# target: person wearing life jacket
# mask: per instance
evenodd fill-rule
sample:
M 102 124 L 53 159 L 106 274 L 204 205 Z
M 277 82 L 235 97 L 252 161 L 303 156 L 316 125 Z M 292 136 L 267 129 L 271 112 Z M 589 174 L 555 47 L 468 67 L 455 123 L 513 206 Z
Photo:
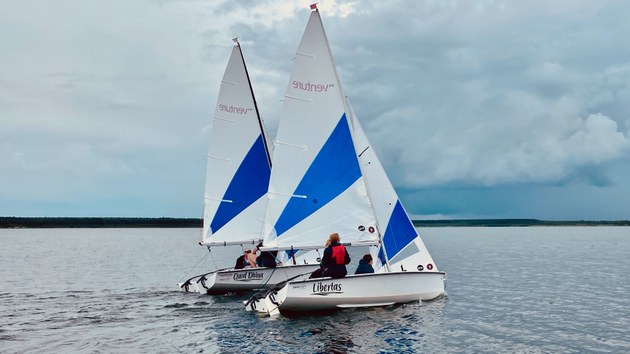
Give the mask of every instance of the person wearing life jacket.
M 320 266 L 323 269 L 322 276 L 326 277 L 327 276 L 334 278 L 341 278 L 345 277 L 347 273 L 346 264 L 349 264 L 351 260 L 346 248 L 340 243 L 340 237 L 338 233 L 332 233 L 329 237 L 326 243 L 326 247 L 324 251 Z

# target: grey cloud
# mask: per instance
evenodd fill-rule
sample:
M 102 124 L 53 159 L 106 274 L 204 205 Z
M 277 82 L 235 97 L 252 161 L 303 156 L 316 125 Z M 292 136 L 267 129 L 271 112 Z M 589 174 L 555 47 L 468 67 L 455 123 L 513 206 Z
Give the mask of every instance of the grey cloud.
M 571 193 L 578 191 L 604 203 L 595 193 L 626 190 L 621 173 L 627 172 L 630 129 L 630 25 L 627 20 L 628 5 L 613 1 L 565 1 L 543 2 L 393 1 L 379 2 L 337 1 L 338 8 L 348 5 L 353 9 L 345 16 L 325 2 L 319 6 L 344 87 L 396 187 L 405 187 L 402 198 L 421 213 L 467 215 L 467 210 L 496 215 L 513 203 L 500 193 L 522 198 L 519 186 L 542 199 L 546 187 L 559 199 L 563 187 Z M 40 204 L 62 201 L 63 191 L 81 190 L 65 205 L 83 205 L 82 195 L 112 206 L 117 199 L 141 209 L 165 200 L 196 217 L 200 203 L 182 201 L 179 195 L 194 199 L 202 193 L 206 130 L 233 36 L 239 35 L 261 111 L 271 131 L 275 130 L 293 56 L 308 16 L 308 7 L 296 1 L 235 2 L 173 1 L 87 3 L 80 1 L 57 4 L 36 3 L 42 11 L 29 11 L 33 3 L 19 1 L 0 15 L 0 87 L 2 159 L 5 166 L 3 185 L 18 185 L 23 179 L 41 187 L 29 195 L 34 200 L 47 189 L 61 191 Z M 75 180 L 64 177 L 73 168 L 87 171 Z M 2 198 L 19 199 L 20 193 L 4 189 Z M 489 200 L 463 203 L 458 199 L 484 197 Z M 424 197 L 443 198 L 428 205 L 422 203 Z M 49 179 L 34 179 L 33 168 Z M 532 209 L 537 202 L 530 200 L 523 204 Z M 514 214 L 527 211 L 514 206 Z M 94 188 L 112 192 L 94 192 Z

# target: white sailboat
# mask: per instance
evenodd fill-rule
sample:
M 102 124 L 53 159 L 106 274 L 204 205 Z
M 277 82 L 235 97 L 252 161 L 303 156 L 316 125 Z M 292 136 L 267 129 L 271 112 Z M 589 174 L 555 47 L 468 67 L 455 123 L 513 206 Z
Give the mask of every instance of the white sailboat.
M 274 152 L 274 162 L 269 185 L 269 201 L 265 217 L 264 249 L 313 248 L 322 246 L 330 233 L 338 232 L 346 246 L 373 245 L 376 273 L 347 276 L 341 279 L 323 278 L 314 279 L 298 278 L 244 303 L 247 310 L 270 314 L 388 305 L 413 301 L 434 299 L 444 294 L 446 274 L 439 271 L 405 211 L 379 160 L 371 147 L 367 138 L 342 89 L 318 10 L 312 5 L 313 10 L 298 48 L 285 99 Z
M 262 240 L 263 220 L 267 203 L 267 193 L 271 167 L 271 145 L 267 137 L 260 117 L 239 42 L 235 39 L 235 43 L 221 83 L 210 135 L 204 199 L 203 226 L 200 244 L 208 247 L 238 245 L 254 247 Z M 284 262 L 289 264 L 272 268 L 223 269 L 193 277 L 178 285 L 184 291 L 197 291 L 210 294 L 252 290 L 272 286 L 296 275 L 310 272 L 317 268 L 318 264 L 291 264 L 295 262 Z

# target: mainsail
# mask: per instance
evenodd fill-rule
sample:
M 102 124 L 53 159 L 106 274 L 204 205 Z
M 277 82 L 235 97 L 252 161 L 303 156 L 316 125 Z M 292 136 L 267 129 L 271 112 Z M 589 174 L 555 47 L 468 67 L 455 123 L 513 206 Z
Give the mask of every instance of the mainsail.
M 380 247 L 374 252 L 376 269 L 388 264 L 391 270 L 438 270 L 434 262 L 408 216 L 398 196 L 368 140 L 354 111 L 344 95 L 318 11 L 313 11 L 299 46 L 285 97 L 283 114 L 280 121 L 270 185 L 270 198 L 265 220 L 265 246 L 279 248 L 321 247 L 330 232 L 339 232 L 343 241 L 355 244 L 369 244 L 380 241 Z
M 265 217 L 264 245 L 268 248 L 311 248 L 322 247 L 329 234 L 335 232 L 341 234 L 343 243 L 362 244 L 373 244 L 379 242 L 374 214 L 369 201 L 364 179 L 355 150 L 350 123 L 343 93 L 320 17 L 315 10 L 310 18 L 297 51 L 286 93 L 274 151 L 274 163 L 269 186 L 269 200 Z
M 206 245 L 254 243 L 260 241 L 267 199 L 266 196 L 271 168 L 271 161 L 267 142 L 239 44 L 235 39 L 235 44 L 222 80 L 212 124 L 208 154 L 204 200 L 202 244 Z

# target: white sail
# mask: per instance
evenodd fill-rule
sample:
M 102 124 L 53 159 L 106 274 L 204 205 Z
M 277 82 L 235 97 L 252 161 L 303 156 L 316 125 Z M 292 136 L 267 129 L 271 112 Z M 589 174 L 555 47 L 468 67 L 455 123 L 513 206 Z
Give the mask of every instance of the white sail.
M 427 249 L 408 216 L 379 159 L 369 142 L 361 125 L 352 107 L 348 101 L 349 110 L 352 120 L 353 135 L 356 149 L 367 186 L 370 192 L 370 198 L 382 236 L 382 244 L 374 254 L 374 268 L 378 270 L 389 260 L 389 266 L 391 270 L 415 270 L 438 271 L 437 267 Z
M 328 231 L 337 231 L 363 221 L 360 217 L 372 218 L 369 223 L 360 224 L 357 230 L 348 230 L 351 235 L 368 235 L 365 239 L 357 238 L 367 244 L 371 240 L 381 241 L 375 254 L 376 263 L 386 263 L 377 273 L 351 274 L 341 278 L 297 278 L 291 280 L 278 289 L 272 289 L 262 296 L 256 295 L 244 303 L 247 310 L 272 315 L 297 312 L 331 310 L 356 307 L 387 306 L 394 304 L 420 300 L 432 300 L 444 294 L 446 274 L 438 271 L 403 207 L 381 164 L 373 150 L 356 116 L 343 95 L 316 5 L 311 5 L 312 12 L 306 30 L 299 47 L 295 67 L 292 74 L 280 127 L 278 140 L 286 146 L 277 144 L 270 186 L 271 198 L 265 222 L 265 245 L 283 247 L 290 245 L 297 247 L 323 242 Z M 315 210 L 308 203 L 314 198 L 318 198 L 321 189 L 343 191 L 326 199 L 326 204 Z M 343 241 L 348 241 L 344 233 L 340 232 Z M 333 88 L 335 95 L 325 95 Z M 292 213 L 283 219 L 288 209 Z M 338 144 L 334 150 L 329 144 Z
M 232 51 L 229 62 L 223 77 L 211 128 L 205 187 L 202 241 L 204 245 L 253 243 L 260 241 L 267 199 L 266 195 L 270 174 L 271 164 L 265 137 L 239 44 L 237 42 Z
M 269 186 L 269 201 L 265 218 L 264 245 L 269 248 L 306 248 L 321 247 L 331 232 L 340 233 L 343 243 L 362 244 L 377 243 L 378 233 L 369 231 L 374 229 L 375 221 L 354 147 L 342 90 L 319 15 L 315 10 L 311 16 L 298 48 L 284 101 L 274 152 L 274 165 Z

